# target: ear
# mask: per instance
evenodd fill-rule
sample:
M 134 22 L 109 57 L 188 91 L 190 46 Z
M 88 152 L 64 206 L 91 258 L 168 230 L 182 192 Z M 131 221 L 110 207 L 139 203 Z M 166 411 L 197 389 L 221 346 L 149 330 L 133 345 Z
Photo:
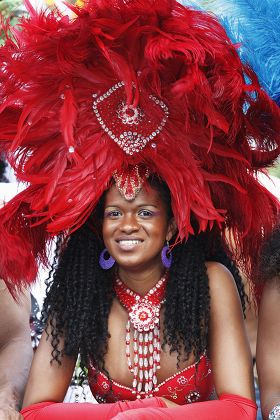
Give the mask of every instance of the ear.
M 170 241 L 173 236 L 174 236 L 177 231 L 177 226 L 174 216 L 169 222 L 169 223 L 166 236 L 166 241 Z

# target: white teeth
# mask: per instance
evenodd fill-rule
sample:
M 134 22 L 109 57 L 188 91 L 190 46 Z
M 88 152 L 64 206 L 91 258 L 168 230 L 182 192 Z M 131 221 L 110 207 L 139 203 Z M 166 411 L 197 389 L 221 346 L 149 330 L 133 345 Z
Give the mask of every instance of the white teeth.
M 136 245 L 142 242 L 139 240 L 120 240 L 119 243 L 121 245 Z

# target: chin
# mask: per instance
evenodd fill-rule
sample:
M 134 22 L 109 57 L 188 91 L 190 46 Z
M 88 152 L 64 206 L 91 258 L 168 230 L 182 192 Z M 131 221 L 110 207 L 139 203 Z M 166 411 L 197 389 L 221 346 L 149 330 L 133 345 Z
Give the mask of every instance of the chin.
M 128 257 L 127 259 L 116 260 L 119 267 L 123 268 L 124 269 L 134 269 L 141 268 L 145 263 L 141 261 L 129 261 Z
M 117 258 L 116 257 L 116 261 L 119 267 L 120 267 L 124 270 L 137 271 L 145 270 L 148 268 L 153 267 L 159 263 L 160 265 L 162 261 L 157 259 L 159 258 L 153 259 L 155 258 L 142 259 L 134 258 L 131 256 L 125 256 L 127 257 Z

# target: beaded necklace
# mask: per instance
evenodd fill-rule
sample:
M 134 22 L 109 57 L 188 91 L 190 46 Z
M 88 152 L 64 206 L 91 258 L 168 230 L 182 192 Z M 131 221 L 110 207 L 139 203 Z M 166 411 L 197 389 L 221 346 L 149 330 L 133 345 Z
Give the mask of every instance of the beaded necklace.
M 129 316 L 126 326 L 126 353 L 128 368 L 134 375 L 132 387 L 133 391 L 137 398 L 141 398 L 141 394 L 147 397 L 152 397 L 154 392 L 157 391 L 157 378 L 156 373 L 160 366 L 160 355 L 161 351 L 160 336 L 160 309 L 165 300 L 165 295 L 167 274 L 165 274 L 150 291 L 143 297 L 130 289 L 117 277 L 114 288 L 119 301 L 128 312 Z M 131 348 L 131 325 L 133 328 L 133 360 L 131 357 L 130 346 Z

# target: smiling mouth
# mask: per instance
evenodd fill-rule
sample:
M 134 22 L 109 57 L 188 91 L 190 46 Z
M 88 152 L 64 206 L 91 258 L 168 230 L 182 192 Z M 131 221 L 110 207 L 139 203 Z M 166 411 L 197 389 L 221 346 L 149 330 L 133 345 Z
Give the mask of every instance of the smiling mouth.
M 130 250 L 134 248 L 143 242 L 142 240 L 130 239 L 132 240 L 121 240 L 117 241 L 117 242 L 121 249 L 126 250 Z

